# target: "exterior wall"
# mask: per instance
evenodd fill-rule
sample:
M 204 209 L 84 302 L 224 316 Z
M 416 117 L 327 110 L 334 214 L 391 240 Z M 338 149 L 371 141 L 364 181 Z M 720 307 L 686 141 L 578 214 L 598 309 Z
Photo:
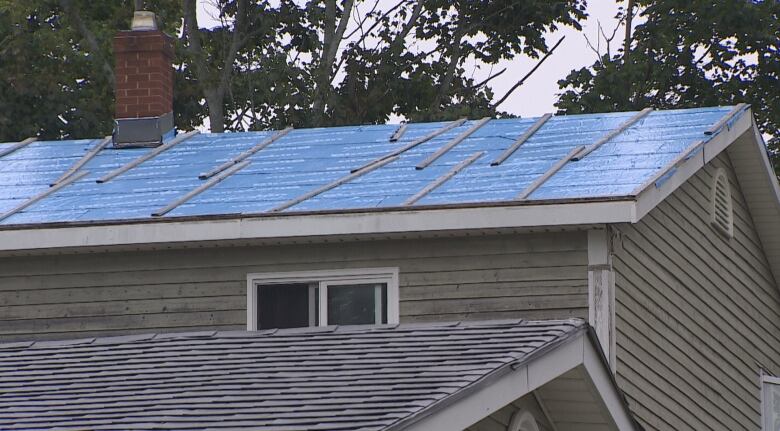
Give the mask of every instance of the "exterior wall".
M 507 431 L 513 416 L 517 411 L 522 410 L 530 412 L 535 417 L 539 431 L 553 431 L 553 429 L 547 421 L 543 412 L 533 395 L 529 394 L 504 407 L 496 412 L 466 429 L 465 431 Z
M 648 431 L 673 429 L 760 430 L 759 365 L 776 374 L 780 374 L 780 295 L 727 155 L 723 153 L 635 225 L 618 225 L 613 228 L 620 233 L 615 245 L 613 260 L 616 279 L 617 375 L 619 385 L 626 393 L 634 412 Z M 729 239 L 710 226 L 710 194 L 711 180 L 717 167 L 725 168 L 730 178 L 734 215 L 734 237 Z
M 357 241 L 338 243 L 256 246 L 0 258 L 0 340 L 40 338 L 78 338 L 88 336 L 149 332 L 246 329 L 246 277 L 247 273 L 370 267 L 400 267 L 400 313 L 402 322 L 505 318 L 587 318 L 587 232 L 560 232 L 429 239 Z

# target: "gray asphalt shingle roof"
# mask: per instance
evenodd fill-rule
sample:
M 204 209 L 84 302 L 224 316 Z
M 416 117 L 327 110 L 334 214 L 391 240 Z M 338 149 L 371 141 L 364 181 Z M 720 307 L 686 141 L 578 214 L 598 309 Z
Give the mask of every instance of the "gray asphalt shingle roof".
M 50 342 L 0 343 L 0 429 L 117 430 L 150 429 L 202 430 L 207 429 L 280 430 L 381 430 L 435 408 L 440 401 L 473 388 L 493 372 L 529 358 L 585 330 L 588 326 L 579 319 L 547 321 L 493 321 L 359 327 L 333 327 L 247 332 L 211 332 L 180 334 L 156 334 Z

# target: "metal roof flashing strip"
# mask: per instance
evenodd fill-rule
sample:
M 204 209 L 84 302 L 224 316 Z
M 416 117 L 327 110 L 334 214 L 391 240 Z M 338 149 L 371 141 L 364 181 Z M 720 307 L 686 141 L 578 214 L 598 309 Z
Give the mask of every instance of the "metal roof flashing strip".
M 620 125 L 618 128 L 612 131 L 593 144 L 589 146 L 580 154 L 576 156 L 573 160 L 577 161 L 583 158 L 611 140 L 639 121 L 653 111 L 653 108 L 648 107 L 639 112 Z
M 654 175 L 637 187 L 631 192 L 631 196 L 636 196 L 644 190 L 654 184 L 658 187 L 670 176 L 671 176 L 678 167 L 695 155 L 698 151 L 703 149 L 704 145 L 704 141 L 699 140 L 687 148 L 663 168 L 661 169 Z
M 351 172 L 354 173 L 387 159 L 398 156 L 406 151 L 415 147 L 429 140 L 465 123 L 468 119 L 462 118 L 447 124 L 447 125 L 428 134 L 400 148 L 382 156 L 358 168 L 352 170 Z
M 30 137 L 10 147 L 0 151 L 0 157 L 3 157 L 17 151 L 18 150 L 25 147 L 30 144 L 38 140 L 38 137 Z
M 250 164 L 250 161 L 244 161 L 233 165 L 207 181 L 164 207 L 163 207 L 151 214 L 154 217 L 162 216 L 184 203 L 230 176 Z
M 154 149 L 123 166 L 111 172 L 96 180 L 97 183 L 105 183 L 127 171 L 154 157 L 180 143 L 200 133 L 199 131 L 191 131 L 186 133 L 178 135 L 173 139 L 167 143 Z
M 408 199 L 401 205 L 407 206 L 412 205 L 421 199 L 469 166 L 487 152 L 481 151 L 474 154 L 468 158 L 460 162 L 449 171 L 443 175 L 439 177 Z
M 61 182 L 39 194 L 32 197 L 23 203 L 0 215 L 0 222 L 15 214 L 21 211 L 61 189 L 82 178 L 89 174 L 89 171 L 83 171 L 71 176 Z
M 518 200 L 525 200 L 546 181 L 566 165 L 570 161 L 576 161 L 578 156 L 581 157 L 582 153 L 587 150 L 585 146 L 577 146 L 559 160 L 543 174 L 522 191 L 515 199 Z
M 256 153 L 267 147 L 292 131 L 294 127 L 288 127 L 265 139 L 256 145 L 208 172 L 199 174 L 198 178 L 203 180 L 211 177 L 229 168 L 234 165 L 239 163 Z
M 732 121 L 742 112 L 749 108 L 749 105 L 745 103 L 740 103 L 732 108 L 729 112 L 710 128 L 704 132 L 704 134 L 710 136 L 715 134 L 721 130 L 725 126 L 729 128 Z
M 484 117 L 473 125 L 470 128 L 463 132 L 423 161 L 416 166 L 417 171 L 423 169 L 433 163 L 447 152 L 466 139 L 492 119 L 491 117 Z
M 332 189 L 385 165 L 398 159 L 398 155 L 385 159 L 379 160 L 367 166 L 349 174 L 323 186 L 294 199 L 288 201 L 270 210 L 269 212 L 279 212 L 298 204 L 306 200 Z
M 514 152 L 535 134 L 554 114 L 546 113 L 541 117 L 527 130 L 503 153 L 494 160 L 491 164 L 491 166 L 498 166 L 511 156 Z
M 93 158 L 112 141 L 112 136 L 109 135 L 102 139 L 81 158 L 56 180 L 49 185 L 52 187 L 63 181 L 75 173 L 89 161 Z

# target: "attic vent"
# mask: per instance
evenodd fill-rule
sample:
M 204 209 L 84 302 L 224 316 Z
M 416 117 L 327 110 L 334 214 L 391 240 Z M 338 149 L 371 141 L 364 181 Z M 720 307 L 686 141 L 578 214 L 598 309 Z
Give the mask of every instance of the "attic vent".
M 718 169 L 713 179 L 712 189 L 711 222 L 715 229 L 730 238 L 733 236 L 733 215 L 729 181 L 728 177 L 723 169 Z

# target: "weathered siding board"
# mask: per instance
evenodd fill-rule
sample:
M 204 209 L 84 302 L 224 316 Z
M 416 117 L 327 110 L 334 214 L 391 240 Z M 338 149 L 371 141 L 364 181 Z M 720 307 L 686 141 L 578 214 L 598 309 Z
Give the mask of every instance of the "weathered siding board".
M 751 217 L 727 156 L 723 153 L 635 225 L 615 225 L 621 236 L 621 245 L 615 249 L 614 264 L 616 275 L 618 381 L 630 400 L 636 414 L 647 429 L 680 429 L 753 430 L 759 428 L 758 362 L 780 374 L 780 296 Z M 724 168 L 730 177 L 734 216 L 734 237 L 729 240 L 710 226 L 710 183 L 716 168 Z
M 336 243 L 233 247 L 5 258 L 0 260 L 0 339 L 23 339 L 46 333 L 51 338 L 72 338 L 130 332 L 181 331 L 208 329 L 244 329 L 246 322 L 246 277 L 247 273 L 370 267 L 400 267 L 401 321 L 458 320 L 521 317 L 528 318 L 587 317 L 587 248 L 585 231 L 555 233 L 340 242 Z

